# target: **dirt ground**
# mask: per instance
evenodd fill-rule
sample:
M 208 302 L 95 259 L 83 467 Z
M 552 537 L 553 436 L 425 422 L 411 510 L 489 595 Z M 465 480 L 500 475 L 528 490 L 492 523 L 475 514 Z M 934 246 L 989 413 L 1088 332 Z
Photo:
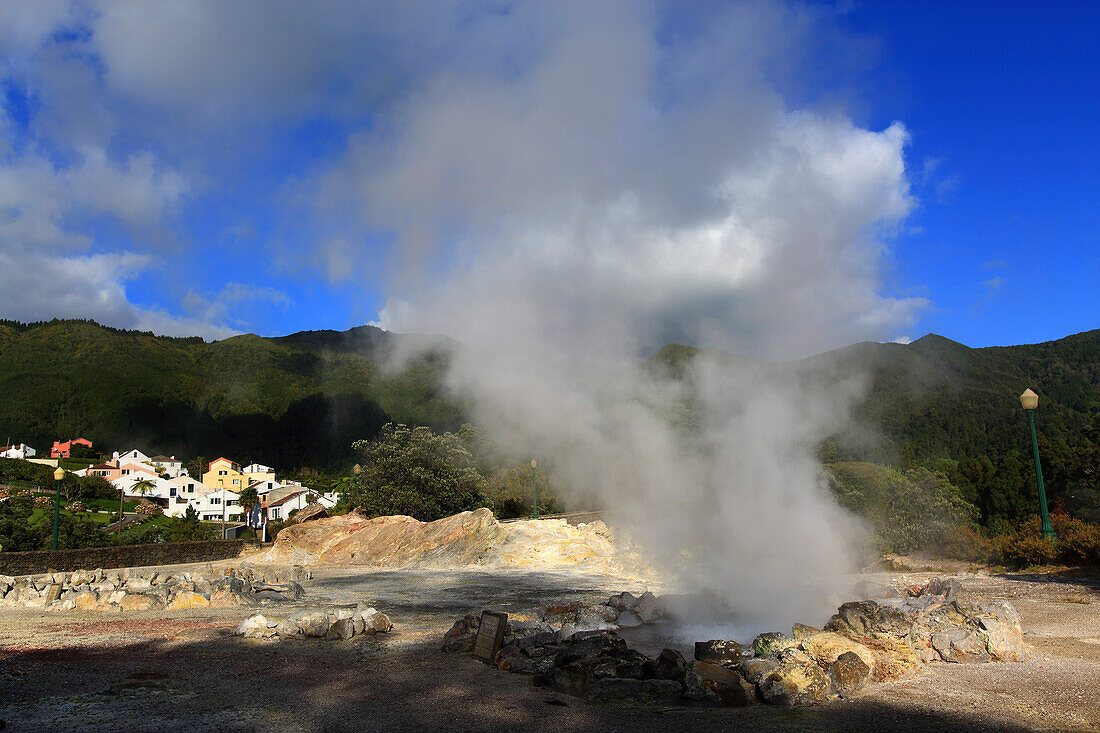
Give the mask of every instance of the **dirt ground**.
M 931 665 L 901 680 L 870 687 L 857 696 L 811 709 L 783 710 L 765 706 L 740 709 L 598 707 L 533 686 L 527 677 L 504 673 L 465 656 L 440 653 L 439 638 L 456 616 L 484 606 L 519 613 L 554 599 L 592 601 L 625 588 L 615 579 L 554 574 L 359 572 L 347 568 L 317 573 L 302 601 L 269 610 L 279 616 L 299 607 L 328 607 L 365 600 L 390 615 L 397 629 L 391 634 L 340 641 L 245 641 L 230 633 L 249 611 L 232 609 L 106 614 L 0 609 L 0 727 L 7 731 L 75 730 L 408 731 L 493 731 L 518 729 L 563 731 L 754 730 L 1100 730 L 1100 578 L 1072 578 L 1037 575 L 957 575 L 969 597 L 1011 599 L 1022 617 L 1030 652 L 1027 661 L 1011 664 Z M 931 572 L 871 576 L 908 585 L 926 581 Z

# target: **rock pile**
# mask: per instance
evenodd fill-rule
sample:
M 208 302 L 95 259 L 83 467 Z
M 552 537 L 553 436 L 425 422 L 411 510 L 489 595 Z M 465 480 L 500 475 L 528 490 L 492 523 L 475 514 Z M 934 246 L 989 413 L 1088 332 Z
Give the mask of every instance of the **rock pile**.
M 259 574 L 250 568 L 227 568 L 221 577 L 208 578 L 198 573 L 163 574 L 155 570 L 87 570 L 20 577 L 0 576 L 0 606 L 67 611 L 72 610 L 117 612 L 165 609 L 172 610 L 206 607 L 252 606 L 301 598 L 305 593 L 300 581 L 308 576 L 308 571 L 297 567 L 286 571 L 270 570 Z
M 510 621 L 495 666 L 506 671 L 532 675 L 535 683 L 598 703 L 643 704 L 690 704 L 744 706 L 758 702 L 787 707 L 813 705 L 832 697 L 851 695 L 869 682 L 895 678 L 923 663 L 1013 661 L 1023 659 L 1023 637 L 1017 612 L 1008 602 L 976 603 L 957 599 L 958 584 L 936 580 L 921 588 L 912 589 L 907 598 L 845 603 L 822 629 L 796 623 L 790 636 L 778 632 L 759 634 L 747 648 L 730 639 L 696 642 L 692 661 L 674 649 L 665 649 L 654 659 L 630 649 L 612 627 L 637 618 L 644 623 L 661 618 L 661 602 L 652 596 L 614 595 L 606 605 L 550 608 L 540 621 Z M 472 649 L 480 620 L 472 613 L 458 620 L 444 637 L 443 651 L 467 652 Z
M 285 618 L 275 618 L 256 613 L 242 621 L 236 633 L 247 638 L 313 638 L 329 640 L 349 639 L 356 635 L 386 633 L 394 628 L 388 616 L 371 607 L 364 607 L 361 603 L 356 609 L 340 608 L 328 610 L 304 610 Z

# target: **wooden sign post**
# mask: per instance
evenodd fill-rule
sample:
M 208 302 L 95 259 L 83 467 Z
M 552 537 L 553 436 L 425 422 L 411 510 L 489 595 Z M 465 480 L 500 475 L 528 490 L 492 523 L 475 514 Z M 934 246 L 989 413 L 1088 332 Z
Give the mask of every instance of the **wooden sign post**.
M 508 617 L 506 613 L 484 610 L 482 614 L 472 653 L 474 657 L 490 664 L 495 664 L 497 654 L 501 647 L 506 630 Z

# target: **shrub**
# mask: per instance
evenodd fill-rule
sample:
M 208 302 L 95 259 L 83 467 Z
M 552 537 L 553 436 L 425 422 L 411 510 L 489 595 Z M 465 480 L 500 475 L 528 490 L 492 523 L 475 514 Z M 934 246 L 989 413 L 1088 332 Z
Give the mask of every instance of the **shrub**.
M 1023 567 L 1054 564 L 1077 565 L 1100 565 L 1100 527 L 1081 521 L 1063 513 L 1057 513 L 1050 517 L 1058 539 L 1042 538 L 1041 533 L 1041 520 L 1037 515 L 1016 528 L 1016 532 L 994 539 L 998 558 L 1006 564 L 1015 567 Z

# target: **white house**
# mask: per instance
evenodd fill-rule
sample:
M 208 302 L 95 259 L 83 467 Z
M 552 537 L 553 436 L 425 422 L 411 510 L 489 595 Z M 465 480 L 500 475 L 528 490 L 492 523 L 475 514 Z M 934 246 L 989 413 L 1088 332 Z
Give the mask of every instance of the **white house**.
M 194 507 L 199 519 L 220 521 L 224 519 L 241 519 L 242 512 L 239 503 L 239 493 L 217 488 L 210 493 L 190 503 Z
M 176 459 L 174 456 L 168 457 L 169 456 L 158 455 L 149 459 L 149 463 L 155 467 L 160 469 L 172 478 L 180 476 L 183 470 L 181 461 Z
M 116 465 L 121 465 L 125 463 L 145 463 L 149 465 L 151 458 L 136 448 L 121 454 L 115 452 L 112 457 Z
M 20 444 L 8 446 L 0 446 L 0 458 L 25 460 L 31 458 L 36 455 L 36 450 L 25 444 Z
M 320 504 L 326 509 L 334 508 L 339 496 L 335 492 L 321 494 L 299 484 L 278 485 L 275 490 L 268 491 L 260 497 L 262 505 L 255 508 L 252 513 L 253 524 L 265 522 L 264 512 L 266 511 L 266 521 L 285 521 L 293 511 L 300 510 L 311 503 L 315 502 Z
M 170 496 L 165 512 L 167 516 L 180 517 L 185 516 L 187 505 L 196 501 L 216 490 L 184 474 L 167 480 L 176 493 Z

